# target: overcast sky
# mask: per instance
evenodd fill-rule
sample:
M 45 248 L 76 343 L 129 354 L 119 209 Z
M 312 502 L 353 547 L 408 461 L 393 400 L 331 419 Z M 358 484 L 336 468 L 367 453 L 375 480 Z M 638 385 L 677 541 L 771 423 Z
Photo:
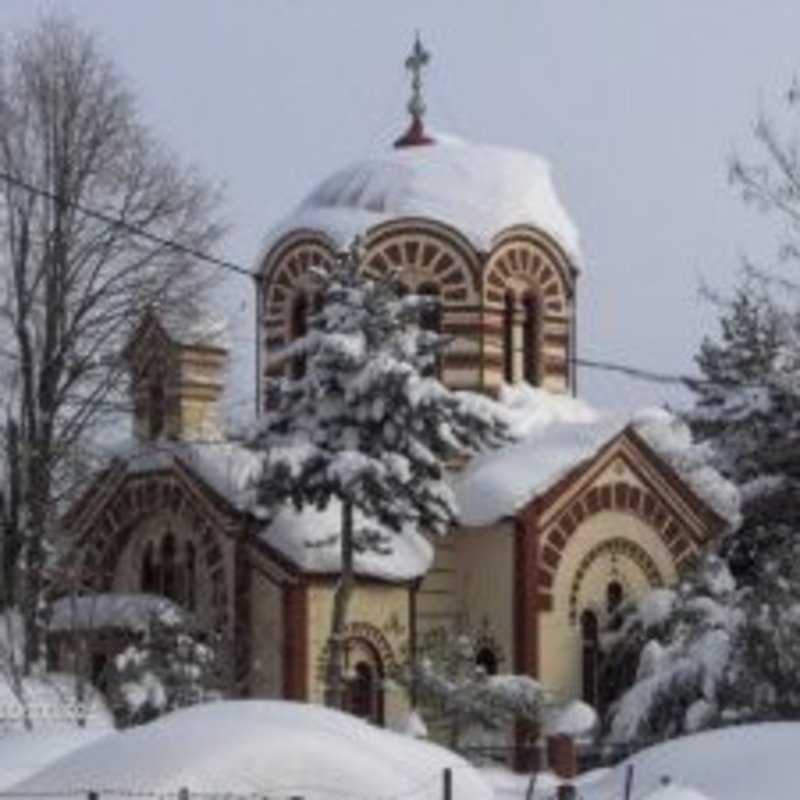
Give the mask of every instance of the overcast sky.
M 464 138 L 535 151 L 551 161 L 560 197 L 581 230 L 585 265 L 579 286 L 578 355 L 668 372 L 693 372 L 693 356 L 703 335 L 715 330 L 716 311 L 697 294 L 701 279 L 722 290 L 734 284 L 742 255 L 770 258 L 774 236 L 763 216 L 744 204 L 727 181 L 727 163 L 734 149 L 753 154 L 751 130 L 757 111 L 776 109 L 799 64 L 800 3 L 795 0 L 488 0 L 484 2 L 417 0 L 51 0 L 0 0 L 0 28 L 7 30 L 31 24 L 42 9 L 68 9 L 97 34 L 137 91 L 144 118 L 165 142 L 227 188 L 227 216 L 232 229 L 219 254 L 251 268 L 264 234 L 329 172 L 391 143 L 404 128 L 408 81 L 402 66 L 417 28 L 434 56 L 425 82 L 430 126 Z M 578 393 L 599 405 L 621 408 L 685 399 L 681 391 L 583 369 Z M 243 376 L 251 373 L 253 333 L 251 287 L 244 281 L 229 290 L 241 395 L 250 392 Z

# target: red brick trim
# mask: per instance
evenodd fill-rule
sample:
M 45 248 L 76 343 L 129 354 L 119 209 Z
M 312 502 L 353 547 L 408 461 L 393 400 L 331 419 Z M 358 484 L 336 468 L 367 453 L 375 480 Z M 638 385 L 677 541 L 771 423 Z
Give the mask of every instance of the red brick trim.
M 514 599 L 513 617 L 514 635 L 514 671 L 519 674 L 526 674 L 536 678 L 539 674 L 539 641 L 538 618 L 539 605 L 538 578 L 539 563 L 537 519 L 534 513 L 529 511 L 515 520 Z
M 286 585 L 283 594 L 283 699 L 303 701 L 308 699 L 309 666 L 308 661 L 308 592 L 306 584 Z

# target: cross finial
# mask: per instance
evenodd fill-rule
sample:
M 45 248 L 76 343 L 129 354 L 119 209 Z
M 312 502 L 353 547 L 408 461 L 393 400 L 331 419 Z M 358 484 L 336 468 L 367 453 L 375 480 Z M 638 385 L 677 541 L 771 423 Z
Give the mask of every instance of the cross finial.
M 426 109 L 421 91 L 422 83 L 422 70 L 430 62 L 430 54 L 422 45 L 419 33 L 417 30 L 413 47 L 411 53 L 405 62 L 405 67 L 411 73 L 412 79 L 412 94 L 407 108 L 413 117 L 422 117 Z
M 403 136 L 395 142 L 395 147 L 402 147 L 426 144 L 434 142 L 424 133 L 422 121 L 426 108 L 422 94 L 422 70 L 430 61 L 431 55 L 422 45 L 418 30 L 411 53 L 405 61 L 405 67 L 411 74 L 411 81 L 412 93 L 407 107 L 412 119 L 410 128 Z

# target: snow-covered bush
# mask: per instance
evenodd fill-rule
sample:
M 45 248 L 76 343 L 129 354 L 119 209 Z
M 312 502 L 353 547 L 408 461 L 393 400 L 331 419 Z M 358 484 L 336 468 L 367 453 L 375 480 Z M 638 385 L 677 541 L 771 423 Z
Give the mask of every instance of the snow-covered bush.
M 219 635 L 202 633 L 195 629 L 184 615 L 176 612 L 175 607 L 165 602 L 162 610 L 153 612 L 146 630 L 112 661 L 108 674 L 109 697 L 118 725 L 124 727 L 144 723 L 170 711 L 220 697 L 225 683 L 225 649 Z
M 455 631 L 439 626 L 422 635 L 417 655 L 402 671 L 399 677 L 416 698 L 434 728 L 443 729 L 450 748 L 468 751 L 470 747 L 491 744 L 507 745 L 507 736 L 516 722 L 526 723 L 532 731 L 540 727 L 544 711 L 550 704 L 549 696 L 538 682 L 526 675 L 502 674 L 490 675 L 476 659 L 480 649 L 480 641 L 475 632 L 468 630 Z
M 724 561 L 714 555 L 706 555 L 693 572 L 686 576 L 674 590 L 659 590 L 639 603 L 610 641 L 606 664 L 606 671 L 618 670 L 623 662 L 636 658 L 635 682 L 609 710 L 608 735 L 612 741 L 632 743 L 663 739 L 718 724 L 732 701 L 729 694 L 729 674 L 736 632 L 742 621 L 742 612 L 738 607 L 736 586 Z

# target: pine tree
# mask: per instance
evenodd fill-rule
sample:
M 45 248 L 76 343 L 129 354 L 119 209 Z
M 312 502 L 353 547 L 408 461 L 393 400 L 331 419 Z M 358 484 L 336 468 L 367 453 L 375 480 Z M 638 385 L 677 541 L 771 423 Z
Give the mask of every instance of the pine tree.
M 710 446 L 714 453 L 714 465 L 741 489 L 743 498 L 743 524 L 725 543 L 723 552 L 737 578 L 749 582 L 755 578 L 761 556 L 794 531 L 800 521 L 800 441 L 796 432 L 800 429 L 800 397 L 798 380 L 800 361 L 800 327 L 797 316 L 778 307 L 753 279 L 738 289 L 720 319 L 721 334 L 718 340 L 705 338 L 696 360 L 705 379 L 691 385 L 697 396 L 696 406 L 687 416 L 695 437 Z
M 360 275 L 361 253 L 358 241 L 330 273 L 320 272 L 322 309 L 311 318 L 308 333 L 286 349 L 285 357 L 302 365 L 295 375 L 276 379 L 267 390 L 265 413 L 256 445 L 266 451 L 265 468 L 256 485 L 260 503 L 272 510 L 289 501 L 299 510 L 308 505 L 320 509 L 337 499 L 342 509 L 340 540 L 341 570 L 334 599 L 327 673 L 328 702 L 340 707 L 343 695 L 342 640 L 349 600 L 354 586 L 354 554 L 361 550 L 390 554 L 392 537 L 414 529 L 433 535 L 446 535 L 458 513 L 446 473 L 448 464 L 485 447 L 499 445 L 509 440 L 507 429 L 491 402 L 448 390 L 432 375 L 442 343 L 440 335 L 421 326 L 421 316 L 436 300 L 414 296 L 402 297 L 402 286 L 396 274 L 380 280 L 367 280 Z
M 473 740 L 481 745 L 486 734 L 507 734 L 515 723 L 523 723 L 531 730 L 540 730 L 545 712 L 553 707 L 554 702 L 539 683 L 529 676 L 511 674 L 491 675 L 475 660 L 479 650 L 479 640 L 475 632 L 468 629 L 453 631 L 445 627 L 429 629 L 422 638 L 417 654 L 397 678 L 409 688 L 435 724 L 446 728 L 449 747 L 469 751 Z M 478 746 L 478 761 L 484 748 Z

